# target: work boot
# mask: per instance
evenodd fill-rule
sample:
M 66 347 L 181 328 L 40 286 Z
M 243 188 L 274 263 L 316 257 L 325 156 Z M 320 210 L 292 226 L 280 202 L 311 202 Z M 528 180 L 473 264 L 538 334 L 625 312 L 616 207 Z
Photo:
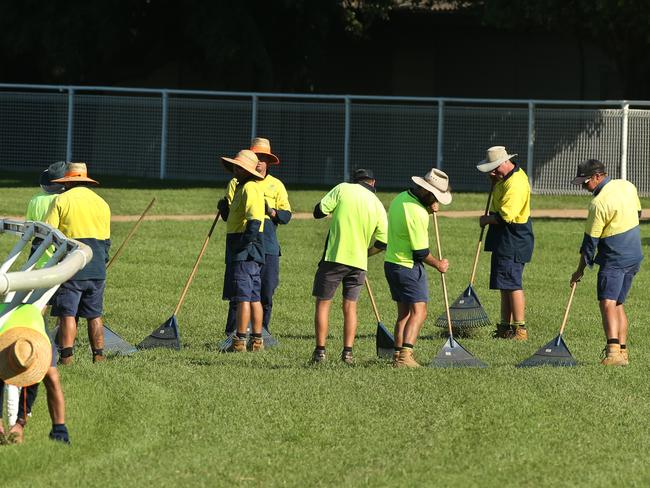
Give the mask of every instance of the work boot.
M 251 337 L 251 338 L 248 343 L 248 350 L 252 352 L 258 352 L 264 350 L 264 342 L 262 338 L 260 337 Z
M 392 360 L 394 364 L 398 359 L 399 357 L 399 350 L 395 350 L 393 353 L 393 355 Z
M 105 360 L 105 356 L 103 352 L 103 349 L 99 349 L 97 350 L 93 350 L 92 353 L 92 357 L 93 363 L 95 363 L 100 362 Z
M 497 327 L 493 333 L 493 338 L 512 339 L 515 333 L 513 327 L 508 323 L 501 322 L 497 324 Z
M 621 348 L 620 351 L 621 356 L 624 358 L 625 364 L 623 365 L 629 365 L 629 361 L 628 350 L 626 347 L 625 349 Z
M 246 352 L 247 346 L 247 342 L 246 338 L 239 338 L 236 336 L 234 336 L 231 345 L 227 348 L 226 352 Z
M 601 359 L 601 364 L 607 366 L 623 366 L 628 365 L 624 357 L 621 353 L 620 346 L 619 344 L 607 344 L 605 350 L 602 352 L 605 352 L 606 356 L 602 361 Z
M 518 326 L 514 332 L 513 339 L 517 341 L 527 341 L 528 339 L 528 332 L 526 327 L 522 326 Z
M 352 351 L 347 351 L 343 350 L 341 354 L 341 361 L 347 365 L 352 366 L 354 365 L 354 360 L 353 356 Z
M 407 348 L 403 348 L 398 354 L 397 360 L 393 362 L 393 366 L 397 368 L 417 368 L 422 366 L 413 358 L 413 349 Z
M 72 364 L 74 359 L 73 356 L 69 356 L 67 357 L 60 357 L 58 361 L 58 364 L 61 365 L 70 365 Z
M 326 355 L 325 350 L 323 350 L 315 349 L 312 355 L 311 359 L 311 363 L 314 364 L 322 364 L 326 362 Z

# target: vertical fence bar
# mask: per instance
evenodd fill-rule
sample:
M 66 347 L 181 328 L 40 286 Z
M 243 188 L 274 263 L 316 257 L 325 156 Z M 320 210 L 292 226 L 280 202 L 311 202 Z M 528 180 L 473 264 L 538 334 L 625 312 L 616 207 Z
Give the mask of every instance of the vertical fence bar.
M 621 146 L 620 178 L 626 181 L 627 177 L 627 165 L 628 143 L 628 134 L 629 112 L 629 103 L 623 101 L 622 108 L 622 123 Z
M 160 176 L 159 176 L 161 180 L 165 179 L 166 175 L 166 159 L 168 135 L 168 93 L 165 89 L 162 92 L 162 112 L 161 135 L 160 160 Z
M 257 129 L 258 107 L 258 95 L 252 95 L 251 104 L 252 102 L 251 113 L 251 140 L 257 136 Z
M 350 171 L 349 164 L 350 152 L 349 148 L 350 142 L 350 130 L 351 108 L 351 102 L 350 97 L 345 96 L 345 116 L 344 139 L 343 175 L 345 183 L 350 180 Z
M 529 101 L 528 106 L 528 140 L 527 157 L 526 172 L 528 176 L 529 182 L 531 189 L 534 187 L 533 171 L 534 167 L 534 153 L 535 131 L 535 119 L 534 115 L 535 105 L 532 101 Z
M 70 87 L 68 90 L 68 102 L 67 125 L 66 150 L 66 154 L 65 161 L 68 162 L 72 161 L 72 147 L 73 141 L 74 119 L 74 88 Z
M 437 137 L 436 164 L 436 168 L 442 170 L 443 166 L 443 153 L 444 131 L 444 110 L 445 104 L 444 100 L 439 100 L 438 105 L 438 114 Z

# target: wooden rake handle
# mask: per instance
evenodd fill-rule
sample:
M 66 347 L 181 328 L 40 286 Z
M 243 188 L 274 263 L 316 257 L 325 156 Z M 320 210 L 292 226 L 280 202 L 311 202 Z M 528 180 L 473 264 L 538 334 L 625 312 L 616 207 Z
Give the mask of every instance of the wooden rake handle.
M 365 284 L 369 295 L 373 311 L 376 317 L 378 323 L 381 322 L 381 321 L 376 303 L 368 280 L 367 275 L 365 279 Z
M 472 285 L 474 284 L 478 262 L 485 230 L 485 227 L 481 227 L 480 235 L 477 247 L 473 264 L 472 271 L 469 284 Z M 484 215 L 488 215 L 493 191 L 494 187 L 494 183 L 493 183 L 489 193 L 484 214 Z
M 453 337 L 452 322 L 449 305 L 448 295 L 445 277 L 445 273 L 440 273 L 442 286 L 445 305 L 445 309 L 448 323 L 448 329 L 449 335 L 451 339 L 451 343 L 453 346 Z M 438 222 L 437 217 L 437 212 L 433 212 L 433 217 L 435 233 L 436 238 L 438 259 L 442 261 L 442 253 Z
M 139 226 L 150 209 L 154 205 L 156 198 L 154 197 L 149 204 L 142 213 L 140 217 L 134 225 L 125 239 L 111 259 L 109 261 L 106 267 L 107 272 L 109 270 L 117 258 L 119 257 L 127 243 L 128 243 L 137 230 Z
M 577 285 L 577 282 L 574 282 L 571 288 L 571 291 L 569 299 L 566 308 L 561 326 L 559 333 L 559 336 L 562 336 L 563 333 L 567 322 L 569 313 L 574 296 Z
M 176 315 L 179 311 L 185 298 L 191 283 L 192 282 L 197 271 L 201 260 L 207 248 L 210 239 L 218 220 L 220 216 L 220 212 L 217 212 L 210 229 L 205 240 L 197 258 L 193 268 L 183 289 L 178 303 L 174 311 L 173 315 Z

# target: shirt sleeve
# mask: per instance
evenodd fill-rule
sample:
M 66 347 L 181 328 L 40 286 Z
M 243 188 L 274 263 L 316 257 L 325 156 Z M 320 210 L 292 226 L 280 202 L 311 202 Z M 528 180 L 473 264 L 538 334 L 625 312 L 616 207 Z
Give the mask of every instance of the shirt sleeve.
M 511 223 L 521 214 L 528 197 L 528 188 L 522 184 L 507 184 L 506 190 L 502 198 L 500 207 L 497 211 L 504 222 Z
M 388 225 L 386 212 L 382 204 L 378 201 L 376 210 L 377 214 L 377 227 L 375 233 L 375 240 L 385 244 L 387 243 L 387 227 Z
M 320 208 L 323 213 L 327 214 L 331 214 L 336 208 L 338 204 L 340 196 L 340 185 L 338 185 L 331 190 L 321 199 L 320 204 Z
M 590 205 L 582 243 L 579 251 L 585 256 L 587 266 L 593 266 L 598 244 L 605 225 L 605 213 L 600 205 Z
M 44 221 L 47 224 L 51 225 L 53 228 L 58 229 L 60 224 L 59 201 L 59 197 L 53 199 L 50 205 Z
M 229 205 L 232 204 L 235 192 L 238 182 L 236 178 L 232 178 L 229 182 L 226 189 L 226 193 L 225 197 Z
M 428 214 L 423 214 L 420 212 L 410 212 L 406 211 L 405 216 L 411 249 L 412 250 L 421 250 L 429 247 L 428 230 Z
M 287 192 L 283 184 L 278 180 L 278 189 L 276 193 L 276 202 L 275 204 L 276 216 L 274 220 L 277 223 L 282 224 L 286 224 L 290 221 L 292 214 Z

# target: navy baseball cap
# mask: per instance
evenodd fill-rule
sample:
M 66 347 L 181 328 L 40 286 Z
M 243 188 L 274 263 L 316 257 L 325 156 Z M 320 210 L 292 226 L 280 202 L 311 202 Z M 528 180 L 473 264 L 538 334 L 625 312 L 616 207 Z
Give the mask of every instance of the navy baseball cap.
M 596 159 L 590 159 L 583 162 L 578 165 L 576 177 L 572 181 L 572 185 L 581 185 L 587 181 L 593 175 L 606 173 L 605 165 L 600 161 Z
M 375 179 L 372 170 L 359 168 L 361 169 L 356 169 L 353 174 L 353 182 L 357 182 L 362 180 Z

